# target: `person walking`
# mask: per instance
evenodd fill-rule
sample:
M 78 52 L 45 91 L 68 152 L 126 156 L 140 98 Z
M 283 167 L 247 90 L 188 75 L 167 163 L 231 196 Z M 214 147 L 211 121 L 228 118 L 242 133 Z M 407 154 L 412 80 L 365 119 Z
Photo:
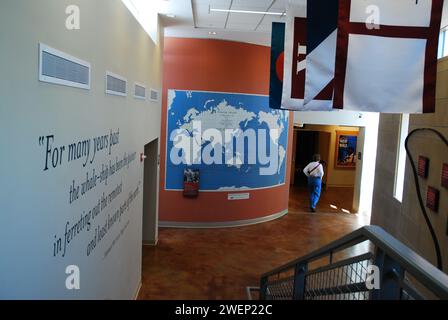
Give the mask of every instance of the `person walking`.
M 320 155 L 316 153 L 313 157 L 313 161 L 306 166 L 303 171 L 306 176 L 307 176 L 308 180 L 308 184 L 310 192 L 310 208 L 311 212 L 316 212 L 316 207 L 319 200 L 321 194 L 322 182 L 322 177 L 324 176 L 324 172 L 323 167 L 320 161 Z

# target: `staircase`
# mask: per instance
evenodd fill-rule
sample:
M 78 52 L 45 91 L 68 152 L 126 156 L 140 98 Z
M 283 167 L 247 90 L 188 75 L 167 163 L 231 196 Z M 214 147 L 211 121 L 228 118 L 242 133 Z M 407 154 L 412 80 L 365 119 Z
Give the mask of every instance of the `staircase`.
M 253 292 L 258 291 L 260 300 L 405 300 L 448 299 L 448 276 L 378 226 L 366 226 L 305 256 L 262 275 L 259 288 L 247 287 L 248 295 L 251 300 Z

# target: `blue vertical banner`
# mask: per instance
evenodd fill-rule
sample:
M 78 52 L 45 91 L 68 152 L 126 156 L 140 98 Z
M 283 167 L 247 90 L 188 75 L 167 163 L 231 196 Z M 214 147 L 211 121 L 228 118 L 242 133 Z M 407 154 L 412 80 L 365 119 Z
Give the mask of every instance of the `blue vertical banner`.
M 269 104 L 270 108 L 277 109 L 281 109 L 283 86 L 284 59 L 285 37 L 285 24 L 283 23 L 273 22 L 272 27 L 271 55 L 270 78 L 270 87 Z

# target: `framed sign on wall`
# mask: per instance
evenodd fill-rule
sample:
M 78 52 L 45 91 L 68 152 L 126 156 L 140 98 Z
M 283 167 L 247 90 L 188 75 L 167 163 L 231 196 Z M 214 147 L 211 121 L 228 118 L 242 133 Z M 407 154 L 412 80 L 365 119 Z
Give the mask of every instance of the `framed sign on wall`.
M 193 169 L 187 168 L 185 169 L 184 170 L 184 188 L 183 195 L 186 197 L 191 197 L 193 198 L 198 196 L 199 194 L 199 185 L 200 173 L 199 169 Z
M 358 132 L 354 131 L 336 131 L 336 139 L 335 162 L 335 169 L 356 169 L 357 153 L 357 148 Z

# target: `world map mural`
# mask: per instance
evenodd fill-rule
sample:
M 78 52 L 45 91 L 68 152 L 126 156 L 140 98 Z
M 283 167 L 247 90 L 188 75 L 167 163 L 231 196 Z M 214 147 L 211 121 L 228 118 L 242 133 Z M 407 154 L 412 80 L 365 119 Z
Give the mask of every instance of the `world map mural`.
M 166 186 L 166 190 L 182 190 L 183 184 L 184 168 L 199 170 L 200 174 L 200 191 L 228 191 L 258 189 L 281 185 L 285 183 L 289 115 L 287 111 L 269 109 L 269 96 L 213 92 L 168 90 Z

